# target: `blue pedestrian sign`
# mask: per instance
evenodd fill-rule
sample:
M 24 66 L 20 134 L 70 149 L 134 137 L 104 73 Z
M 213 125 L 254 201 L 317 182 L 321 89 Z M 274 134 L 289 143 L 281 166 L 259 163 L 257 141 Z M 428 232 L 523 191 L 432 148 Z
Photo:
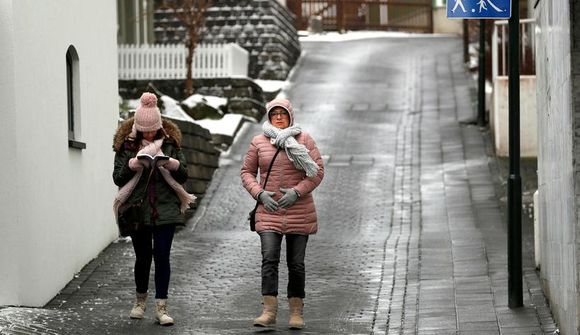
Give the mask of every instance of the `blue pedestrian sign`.
M 511 0 L 447 0 L 447 18 L 468 19 L 509 19 L 511 15 Z

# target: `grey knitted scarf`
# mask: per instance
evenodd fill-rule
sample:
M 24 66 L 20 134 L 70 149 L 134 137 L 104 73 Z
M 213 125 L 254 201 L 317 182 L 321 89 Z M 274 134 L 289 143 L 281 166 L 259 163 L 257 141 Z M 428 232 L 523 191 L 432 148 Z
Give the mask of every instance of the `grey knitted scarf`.
M 269 137 L 271 141 L 276 147 L 285 149 L 287 156 L 297 169 L 305 171 L 306 175 L 309 177 L 313 177 L 318 173 L 319 167 L 313 160 L 308 153 L 309 151 L 304 145 L 297 142 L 296 138 L 294 137 L 302 132 L 300 125 L 297 124 L 284 129 L 280 129 L 273 126 L 269 121 L 264 121 L 262 128 L 265 136 Z

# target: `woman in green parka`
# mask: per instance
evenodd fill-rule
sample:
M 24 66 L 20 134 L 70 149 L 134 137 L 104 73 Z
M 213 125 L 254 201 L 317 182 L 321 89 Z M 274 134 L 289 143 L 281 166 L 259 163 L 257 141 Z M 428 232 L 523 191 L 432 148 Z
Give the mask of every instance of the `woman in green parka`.
M 180 149 L 181 132 L 175 124 L 167 120 L 162 120 L 155 94 L 145 93 L 141 96 L 140 104 L 135 113 L 135 117 L 122 122 L 115 135 L 113 147 L 115 154 L 113 179 L 119 190 L 114 202 L 115 214 L 122 203 L 137 204 L 142 201 L 141 209 L 143 220 L 142 228 L 130 235 L 136 255 L 135 267 L 136 301 L 129 315 L 134 319 L 142 319 L 146 309 L 151 261 L 155 260 L 155 287 L 156 309 L 155 316 L 160 325 L 173 325 L 174 321 L 167 313 L 167 299 L 170 274 L 170 252 L 176 226 L 184 224 L 184 212 L 195 199 L 193 195 L 187 193 L 182 186 L 188 177 L 185 159 Z M 136 157 L 142 154 L 153 156 L 168 156 L 170 159 L 157 161 L 153 167 L 149 160 Z

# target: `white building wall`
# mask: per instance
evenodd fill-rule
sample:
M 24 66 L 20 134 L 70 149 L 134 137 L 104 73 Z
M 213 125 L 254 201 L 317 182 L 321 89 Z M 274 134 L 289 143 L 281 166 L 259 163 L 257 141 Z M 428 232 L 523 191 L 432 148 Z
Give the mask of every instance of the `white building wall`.
M 113 157 L 111 146 L 118 116 L 116 33 L 116 9 L 114 0 L 101 1 L 55 0 L 48 1 L 22 0 L 0 0 L 0 55 L 3 61 L 0 70 L 0 99 L 3 103 L 2 122 L 4 128 L 0 135 L 0 147 L 5 156 L 3 171 L 0 175 L 0 225 L 2 229 L 0 242 L 0 305 L 42 306 L 58 293 L 78 271 L 110 243 L 117 236 L 111 206 L 115 191 L 111 177 Z M 80 136 L 76 139 L 87 144 L 84 150 L 68 148 L 66 68 L 65 56 L 70 44 L 75 47 L 79 57 L 80 93 Z
M 10 112 L 15 110 L 16 106 L 14 95 L 14 61 L 13 57 L 14 41 L 11 35 L 3 33 L 7 31 L 13 31 L 14 23 L 11 16 L 12 4 L 0 2 L 0 49 L 0 97 L 2 104 L 2 112 L 0 113 L 2 128 L 0 132 L 0 150 L 4 155 L 2 171 L 0 175 L 0 228 L 2 232 L 0 236 L 0 281 L 0 304 L 4 301 L 16 301 L 17 295 L 13 288 L 19 284 L 17 276 L 9 275 L 18 271 L 19 264 L 8 260 L 18 248 L 17 238 L 5 238 L 9 236 L 14 237 L 19 236 L 17 211 L 9 211 L 5 209 L 17 207 L 15 195 L 17 184 L 15 177 L 17 173 L 17 149 L 14 142 L 16 135 L 16 113 Z
M 557 321 L 562 334 L 578 334 L 578 289 L 577 230 L 577 202 L 580 183 L 575 181 L 580 157 L 578 138 L 573 129 L 576 123 L 572 95 L 574 85 L 571 67 L 570 0 L 554 0 L 552 1 L 540 1 L 534 12 L 537 24 L 536 35 L 536 55 L 538 130 L 538 169 L 539 203 L 541 215 L 539 225 L 541 249 L 541 272 L 543 285 L 550 301 L 550 306 Z M 534 6 L 537 1 L 530 1 L 530 7 Z

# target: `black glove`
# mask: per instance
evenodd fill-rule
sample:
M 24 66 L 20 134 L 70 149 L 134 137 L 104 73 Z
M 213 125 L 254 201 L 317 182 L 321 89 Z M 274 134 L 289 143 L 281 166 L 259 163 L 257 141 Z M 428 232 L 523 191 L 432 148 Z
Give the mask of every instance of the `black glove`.
M 259 199 L 263 204 L 267 211 L 272 212 L 276 211 L 277 210 L 279 205 L 272 197 L 276 193 L 274 192 L 264 191 L 260 193 L 259 198 Z
M 284 195 L 279 201 L 279 205 L 283 208 L 289 208 L 294 205 L 294 204 L 298 198 L 298 193 L 292 188 L 288 189 L 284 188 L 280 188 L 280 192 L 284 193 Z

